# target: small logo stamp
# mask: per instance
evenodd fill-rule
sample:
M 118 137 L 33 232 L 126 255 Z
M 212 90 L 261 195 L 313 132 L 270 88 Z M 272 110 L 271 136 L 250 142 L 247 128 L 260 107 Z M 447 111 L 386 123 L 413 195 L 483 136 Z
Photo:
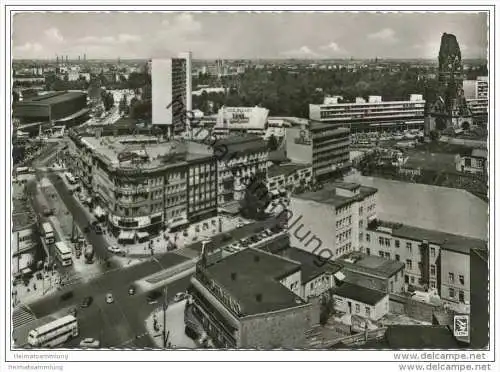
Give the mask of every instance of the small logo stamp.
M 470 330 L 469 325 L 469 316 L 467 315 L 455 315 L 454 318 L 453 328 L 453 332 L 455 337 L 469 337 Z

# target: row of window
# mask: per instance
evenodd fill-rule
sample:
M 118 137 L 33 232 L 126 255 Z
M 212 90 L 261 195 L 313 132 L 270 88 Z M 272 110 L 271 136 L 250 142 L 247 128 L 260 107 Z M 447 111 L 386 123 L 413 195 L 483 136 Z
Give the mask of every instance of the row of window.
M 378 242 L 380 246 L 392 247 L 391 246 L 391 239 L 380 236 L 379 235 Z M 412 253 L 413 246 L 411 242 L 406 242 L 406 247 L 409 253 Z M 434 247 L 430 247 L 430 254 L 432 258 L 436 257 L 436 250 Z M 394 241 L 395 248 L 400 248 L 400 240 L 396 239 Z M 369 233 L 368 232 L 366 235 L 366 241 L 370 243 L 371 237 Z
M 449 272 L 449 282 L 451 283 L 455 283 L 455 274 L 451 272 Z M 464 280 L 464 275 L 460 275 L 458 276 L 459 280 L 459 283 L 462 285 L 464 285 L 465 281 Z
M 460 303 L 464 303 L 465 301 L 465 295 L 463 290 L 459 290 L 458 293 L 458 299 Z M 455 299 L 456 297 L 456 292 L 454 288 L 449 288 L 449 298 Z
M 365 316 L 369 318 L 371 314 L 371 308 L 367 306 L 365 306 Z M 360 304 L 355 304 L 355 311 L 358 315 L 361 312 L 361 308 Z
M 347 225 L 351 225 L 352 221 L 352 216 L 348 216 L 336 221 L 336 228 L 338 229 L 343 227 Z
M 336 250 L 336 255 L 338 256 L 343 254 L 346 253 L 350 252 L 352 245 L 351 241 L 350 243 L 349 241 L 348 243 L 337 249 Z
M 339 244 L 346 240 L 350 240 L 351 236 L 351 234 L 352 228 L 341 233 L 336 235 L 336 243 Z

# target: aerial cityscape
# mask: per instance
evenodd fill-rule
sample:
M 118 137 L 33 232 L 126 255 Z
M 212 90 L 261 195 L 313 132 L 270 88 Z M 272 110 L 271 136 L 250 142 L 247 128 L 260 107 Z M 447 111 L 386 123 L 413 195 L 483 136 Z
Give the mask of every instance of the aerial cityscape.
M 120 13 L 46 13 L 20 13 L 13 17 L 12 116 L 11 346 L 15 349 L 327 349 L 485 349 L 489 346 L 488 186 L 489 76 L 487 54 L 487 15 L 478 14 L 312 14 Z M 359 32 L 338 31 L 352 24 Z

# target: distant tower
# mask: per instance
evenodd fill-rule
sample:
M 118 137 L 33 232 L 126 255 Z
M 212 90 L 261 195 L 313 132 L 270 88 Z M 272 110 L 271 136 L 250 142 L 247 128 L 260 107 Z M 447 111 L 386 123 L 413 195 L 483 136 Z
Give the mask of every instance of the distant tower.
M 60 56 L 56 55 L 56 64 L 58 67 L 59 63 L 59 57 Z
M 80 62 L 80 58 L 81 58 L 79 54 L 78 56 L 78 62 Z
M 120 57 L 118 57 L 117 63 L 119 66 L 120 62 Z
M 185 52 L 179 54 L 179 58 L 186 59 L 185 69 L 186 67 L 186 109 L 187 115 L 186 124 L 190 130 L 190 120 L 192 113 L 192 52 Z
M 86 61 L 86 55 L 84 52 L 83 60 Z

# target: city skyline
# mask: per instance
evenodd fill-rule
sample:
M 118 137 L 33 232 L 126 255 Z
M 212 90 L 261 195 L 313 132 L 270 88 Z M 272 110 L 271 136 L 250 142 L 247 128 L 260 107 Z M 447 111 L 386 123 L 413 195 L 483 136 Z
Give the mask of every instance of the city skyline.
M 12 30 L 12 55 L 14 59 L 55 59 L 57 55 L 76 59 L 86 53 L 88 59 L 168 58 L 186 50 L 192 51 L 194 59 L 248 59 L 252 58 L 271 59 L 287 58 L 306 59 L 385 58 L 403 59 L 422 58 L 437 58 L 441 35 L 445 32 L 455 34 L 459 43 L 463 59 L 487 58 L 487 13 L 484 13 L 332 13 L 174 13 L 117 13 L 22 13 L 14 15 Z

